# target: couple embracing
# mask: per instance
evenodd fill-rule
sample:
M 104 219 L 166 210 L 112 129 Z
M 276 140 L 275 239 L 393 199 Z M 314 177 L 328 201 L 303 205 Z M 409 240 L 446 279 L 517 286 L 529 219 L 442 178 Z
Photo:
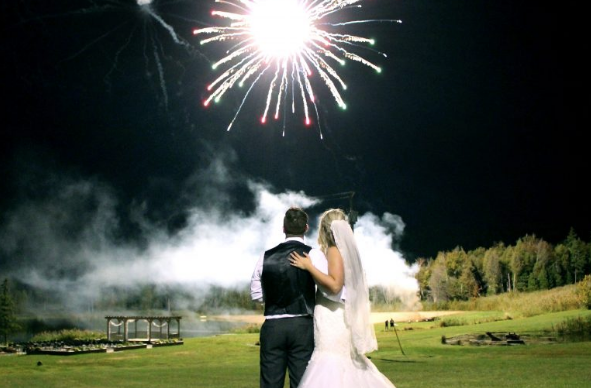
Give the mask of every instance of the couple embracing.
M 339 209 L 330 209 L 323 213 L 320 219 L 318 238 L 319 250 L 305 244 L 304 236 L 308 229 L 308 216 L 302 208 L 292 207 L 285 213 L 283 229 L 286 238 L 284 242 L 265 252 L 257 263 L 251 281 L 251 298 L 263 302 L 265 319 L 260 331 L 260 388 L 284 388 L 285 372 L 289 372 L 290 388 L 396 388 L 364 354 L 378 349 L 373 325 L 370 319 L 369 293 L 362 264 L 352 230 L 343 211 Z

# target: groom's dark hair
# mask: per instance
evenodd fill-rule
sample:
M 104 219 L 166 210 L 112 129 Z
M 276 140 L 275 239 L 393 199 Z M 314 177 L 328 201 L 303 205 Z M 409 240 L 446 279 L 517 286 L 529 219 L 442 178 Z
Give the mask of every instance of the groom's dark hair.
M 284 228 L 284 234 L 289 235 L 299 236 L 304 235 L 307 230 L 308 216 L 306 212 L 302 209 L 298 207 L 290 207 L 285 213 L 283 226 Z

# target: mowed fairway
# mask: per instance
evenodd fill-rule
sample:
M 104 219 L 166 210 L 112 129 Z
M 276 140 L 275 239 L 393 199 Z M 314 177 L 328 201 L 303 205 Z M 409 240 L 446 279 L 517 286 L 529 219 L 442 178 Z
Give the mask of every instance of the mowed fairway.
M 529 388 L 591 388 L 591 342 L 516 345 L 512 346 L 455 346 L 442 344 L 442 335 L 448 338 L 458 335 L 491 332 L 514 332 L 518 333 L 538 332 L 558 324 L 568 318 L 591 316 L 590 310 L 573 310 L 510 320 L 496 320 L 503 315 L 497 312 L 460 313 L 452 316 L 463 322 L 462 326 L 440 327 L 439 322 L 399 322 L 396 330 L 385 331 L 383 322 L 375 325 L 380 349 L 369 355 L 379 369 L 399 388 L 457 388 L 461 387 L 480 388 Z M 229 334 L 212 337 L 186 339 L 184 345 L 107 353 L 66 356 L 10 355 L 0 356 L 0 387 L 46 388 L 55 387 L 143 387 L 179 387 L 258 388 L 258 334 Z

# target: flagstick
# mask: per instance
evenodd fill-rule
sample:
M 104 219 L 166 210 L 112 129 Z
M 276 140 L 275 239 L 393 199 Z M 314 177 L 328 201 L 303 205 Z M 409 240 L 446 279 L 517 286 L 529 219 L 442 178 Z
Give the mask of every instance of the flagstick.
M 397 331 L 396 327 L 396 323 L 394 323 L 394 328 L 396 335 L 399 345 L 401 351 L 403 355 L 405 355 L 404 351 L 403 351 L 399 337 Z

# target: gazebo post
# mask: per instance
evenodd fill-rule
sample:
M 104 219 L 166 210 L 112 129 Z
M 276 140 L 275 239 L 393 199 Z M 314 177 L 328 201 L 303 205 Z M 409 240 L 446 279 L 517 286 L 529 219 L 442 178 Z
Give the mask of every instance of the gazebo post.
M 147 319 L 148 323 L 148 343 L 151 343 L 152 327 L 152 319 Z
M 123 318 L 124 322 L 124 328 L 123 341 L 124 343 L 128 342 L 128 318 L 126 317 Z
M 111 341 L 111 337 L 110 326 L 111 319 L 109 318 L 107 318 L 107 340 L 110 341 Z

